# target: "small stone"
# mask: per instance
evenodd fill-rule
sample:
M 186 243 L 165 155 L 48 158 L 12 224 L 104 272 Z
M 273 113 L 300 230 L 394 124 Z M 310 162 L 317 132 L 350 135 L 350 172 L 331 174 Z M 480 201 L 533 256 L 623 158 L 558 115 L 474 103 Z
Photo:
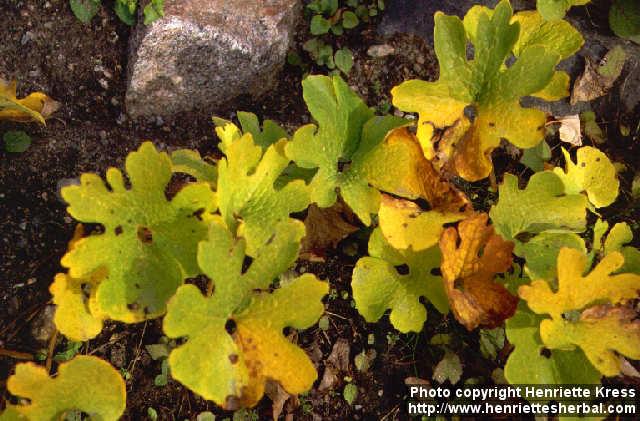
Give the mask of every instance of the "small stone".
M 55 305 L 47 305 L 34 319 L 31 324 L 31 333 L 35 340 L 43 344 L 47 343 L 56 329 L 53 319 L 55 312 Z
M 99 84 L 103 87 L 101 88 L 105 89 L 105 90 L 109 88 L 109 83 L 106 79 L 102 78 L 100 79 L 99 80 Z
M 391 46 L 387 44 L 380 45 L 373 45 L 367 50 L 367 54 L 372 57 L 377 58 L 383 57 L 391 55 L 395 53 L 395 49 Z
M 107 132 L 105 130 L 101 130 L 100 132 L 99 130 L 99 136 L 101 141 L 105 141 L 107 138 Z
M 147 25 L 139 23 L 130 40 L 130 53 L 126 99 L 126 111 L 133 117 L 161 115 L 165 116 L 195 109 L 212 109 L 244 93 L 256 97 L 265 93 L 275 85 L 278 73 L 286 61 L 286 55 L 293 37 L 298 20 L 301 16 L 301 0 L 240 0 L 232 2 L 225 0 L 164 0 L 164 18 Z

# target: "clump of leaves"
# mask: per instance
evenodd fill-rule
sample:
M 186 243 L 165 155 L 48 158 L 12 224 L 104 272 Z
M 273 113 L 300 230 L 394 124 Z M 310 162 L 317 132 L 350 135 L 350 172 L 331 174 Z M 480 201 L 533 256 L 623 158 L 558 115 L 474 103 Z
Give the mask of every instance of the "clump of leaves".
M 70 5 L 71 9 L 77 18 L 85 24 L 89 23 L 99 10 L 101 6 L 102 0 L 70 0 Z M 120 20 L 130 26 L 134 24 L 139 2 L 138 0 L 116 0 L 114 6 L 115 11 Z M 163 6 L 164 8 L 164 0 L 149 0 L 143 10 L 144 18 L 144 24 L 147 25 L 158 19 L 164 15 Z
M 245 238 L 236 238 L 220 221 L 210 224 L 209 239 L 199 245 L 198 261 L 204 273 L 213 281 L 213 294 L 205 296 L 193 285 L 181 286 L 170 302 L 164 322 L 164 331 L 170 338 L 187 337 L 186 342 L 172 351 L 169 358 L 172 376 L 198 394 L 230 410 L 255 405 L 264 393 L 265 383 L 268 379 L 278 381 L 287 392 L 293 394 L 303 393 L 310 388 L 317 376 L 314 366 L 304 352 L 284 337 L 282 332 L 285 327 L 303 329 L 315 323 L 325 310 L 320 299 L 328 292 L 328 285 L 309 274 L 302 275 L 270 292 L 274 279 L 286 270 L 296 259 L 301 239 L 304 234 L 304 225 L 298 221 L 281 221 L 272 238 L 255 252 L 248 268 L 243 270 L 247 245 Z
M 333 71 L 338 70 L 348 75 L 353 65 L 353 53 L 346 47 L 338 48 L 334 50 L 333 43 L 328 43 L 326 35 L 331 34 L 341 37 L 345 32 L 356 28 L 361 21 L 368 22 L 371 17 L 376 16 L 383 10 L 385 5 L 383 0 L 312 0 L 306 5 L 305 9 L 309 22 L 309 30 L 314 37 L 305 42 L 303 48 L 319 66 L 324 66 Z M 289 64 L 300 64 L 301 60 L 295 56 L 290 56 Z
M 50 378 L 45 368 L 32 363 L 17 364 L 14 375 L 7 380 L 7 389 L 13 395 L 27 399 L 28 403 L 7 406 L 0 418 L 10 420 L 22 419 L 47 421 L 62 418 L 65 414 L 75 411 L 85 413 L 92 419 L 100 419 L 105 421 L 118 420 L 125 410 L 126 400 L 125 384 L 121 376 L 110 364 L 96 357 L 82 355 L 59 365 L 57 376 Z
M 106 174 L 107 185 L 97 174 L 82 174 L 79 184 L 62 188 L 62 197 L 68 202 L 68 213 L 81 222 L 101 224 L 105 231 L 79 239 L 62 259 L 61 264 L 69 269 L 68 274 L 57 277 L 53 288 L 57 299 L 69 299 L 68 305 L 74 308 L 86 307 L 88 299 L 89 310 L 65 313 L 74 319 L 68 323 L 91 324 L 88 332 L 95 333 L 98 321 L 90 317 L 102 316 L 127 322 L 134 322 L 157 316 L 165 312 L 166 302 L 185 278 L 200 274 L 196 260 L 197 244 L 207 236 L 207 219 L 216 206 L 215 196 L 208 183 L 200 182 L 186 184 L 170 201 L 166 198 L 165 191 L 172 176 L 172 162 L 167 154 L 158 152 L 149 141 L 127 157 L 126 166 L 130 188 L 126 184 L 123 174 L 117 168 L 110 168 Z M 88 318 L 81 323 L 80 317 Z
M 0 78 L 0 120 L 8 120 L 22 122 L 34 121 L 44 125 L 47 118 L 59 108 L 60 104 L 41 92 L 33 92 L 23 99 L 18 99 L 16 90 L 17 86 L 16 81 L 8 82 Z
M 513 17 L 511 6 L 507 0 L 502 0 L 494 10 L 481 7 L 472 8 L 462 21 L 457 16 L 447 16 L 439 12 L 435 16 L 435 49 L 440 65 L 440 79 L 434 83 L 417 80 L 406 81 L 392 90 L 394 105 L 404 111 L 419 112 L 418 137 L 428 159 L 437 158 L 441 165 L 450 167 L 466 180 L 474 181 L 488 176 L 492 168 L 490 154 L 500 143 L 500 139 L 506 139 L 518 147 L 532 148 L 544 139 L 545 112 L 519 106 L 520 97 L 542 93 L 556 77 L 563 84 L 569 80 L 556 75 L 555 67 L 566 54 L 561 46 L 565 40 L 562 36 L 556 37 L 558 29 L 533 19 L 526 19 L 526 24 Z M 472 60 L 467 59 L 467 45 L 473 43 L 474 55 Z M 506 63 L 512 52 L 517 58 L 509 67 Z M 436 136 L 436 130 L 448 129 L 443 134 Z M 552 90 L 557 97 L 558 88 Z

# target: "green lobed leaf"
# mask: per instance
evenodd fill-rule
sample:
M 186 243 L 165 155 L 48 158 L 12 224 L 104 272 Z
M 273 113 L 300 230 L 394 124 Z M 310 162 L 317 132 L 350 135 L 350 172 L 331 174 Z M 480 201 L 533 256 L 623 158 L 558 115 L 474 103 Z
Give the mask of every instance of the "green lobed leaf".
M 278 226 L 272 241 L 258 250 L 247 270 L 243 271 L 246 243 L 243 238 L 234 238 L 229 230 L 217 221 L 212 223 L 208 240 L 199 246 L 199 261 L 204 272 L 213 281 L 213 296 L 205 297 L 193 284 L 180 287 L 170 302 L 163 326 L 165 333 L 172 338 L 187 337 L 187 341 L 172 351 L 169 358 L 172 376 L 198 394 L 228 409 L 236 409 L 240 406 L 252 406 L 262 397 L 266 379 L 278 381 L 290 394 L 302 393 L 310 388 L 316 377 L 315 368 L 304 352 L 286 339 L 281 331 L 288 326 L 300 329 L 309 327 L 322 315 L 324 308 L 320 300 L 328 291 L 328 285 L 315 279 L 314 275 L 306 274 L 283 285 L 271 293 L 267 291 L 276 276 L 283 272 L 295 261 L 304 227 L 300 221 L 283 221 Z M 229 325 L 232 321 L 235 331 L 230 335 Z
M 70 361 L 60 364 L 57 376 L 50 378 L 44 367 L 31 363 L 17 364 L 15 373 L 7 380 L 7 388 L 13 395 L 27 399 L 29 403 L 23 403 L 16 405 L 8 405 L 7 409 L 0 416 L 2 420 L 14 420 L 47 421 L 59 419 L 61 415 L 75 410 L 83 412 L 93 419 L 99 419 L 105 421 L 117 421 L 124 412 L 126 403 L 125 383 L 117 371 L 105 361 L 96 357 L 80 355 Z
M 303 180 L 294 180 L 283 186 L 276 186 L 276 182 L 291 162 L 284 154 L 286 140 L 282 139 L 263 150 L 263 148 L 255 143 L 250 132 L 242 135 L 237 127 L 229 123 L 216 129 L 222 141 L 220 147 L 227 157 L 218 160 L 218 181 L 217 194 L 220 212 L 225 223 L 231 231 L 247 240 L 247 254 L 253 256 L 257 249 L 267 242 L 273 234 L 273 228 L 281 221 L 288 220 L 291 213 L 303 210 L 309 205 L 309 189 Z
M 549 281 L 553 280 L 557 272 L 557 257 L 559 252 L 562 247 L 569 247 L 586 253 L 585 241 L 575 233 L 567 232 L 544 231 L 525 242 L 517 242 L 513 253 L 525 259 L 526 263 L 525 268 L 525 272 L 530 279 L 544 279 Z
M 533 174 L 524 190 L 518 189 L 518 178 L 510 174 L 505 174 L 503 183 L 499 187 L 499 202 L 491 208 L 490 215 L 496 230 L 501 236 L 511 241 L 518 240 L 518 236 L 529 234 L 536 234 L 548 230 L 556 230 L 560 229 L 572 232 L 581 232 L 585 230 L 587 201 L 586 197 L 580 194 L 565 194 L 565 188 L 563 182 L 555 173 L 548 171 Z
M 369 243 L 369 257 L 360 258 L 354 269 L 352 280 L 352 290 L 357 309 L 367 322 L 375 322 L 380 319 L 387 309 L 391 309 L 390 319 L 395 328 L 404 333 L 411 331 L 420 332 L 427 317 L 426 310 L 419 297 L 425 297 L 442 313 L 448 312 L 448 301 L 441 277 L 430 274 L 432 270 L 440 266 L 441 255 L 438 246 L 415 252 L 410 249 L 400 250 L 395 249 L 386 242 L 379 227 L 373 231 Z M 408 266 L 408 273 L 402 274 L 396 268 L 404 265 Z
M 172 164 L 168 154 L 158 152 L 150 142 L 145 142 L 127 157 L 126 167 L 131 188 L 126 187 L 123 174 L 117 169 L 111 167 L 106 174 L 107 185 L 97 174 L 82 174 L 79 185 L 64 187 L 61 193 L 68 206 L 68 213 L 81 222 L 102 224 L 104 232 L 81 239 L 61 260 L 62 265 L 69 268 L 69 276 L 78 279 L 89 278 L 98 268 L 106 268 L 107 274 L 97 287 L 96 298 L 99 310 L 112 319 L 130 322 L 156 317 L 165 311 L 166 302 L 185 278 L 194 276 L 200 273 L 196 260 L 197 243 L 206 237 L 208 214 L 215 209 L 215 196 L 208 183 L 202 182 L 187 184 L 170 200 L 166 199 L 165 190 L 172 176 Z

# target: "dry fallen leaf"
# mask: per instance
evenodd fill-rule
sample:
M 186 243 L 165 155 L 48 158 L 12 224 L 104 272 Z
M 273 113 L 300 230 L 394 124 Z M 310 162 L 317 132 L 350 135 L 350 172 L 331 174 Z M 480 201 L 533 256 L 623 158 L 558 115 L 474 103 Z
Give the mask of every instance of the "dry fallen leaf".
M 346 205 L 341 200 L 329 208 L 319 208 L 315 203 L 309 206 L 307 216 L 304 221 L 306 234 L 302 241 L 300 258 L 315 261 L 324 261 L 326 249 L 335 248 L 339 242 L 350 234 L 358 230 L 357 223 L 357 218 Z
M 470 330 L 480 326 L 491 328 L 495 327 L 514 314 L 518 301 L 517 297 L 511 295 L 503 285 L 494 281 L 495 274 L 508 270 L 511 266 L 514 243 L 505 240 L 494 232 L 493 226 L 487 226 L 488 215 L 484 213 L 477 213 L 460 222 L 457 229 L 452 227 L 446 229 L 441 235 L 440 246 L 443 257 L 441 269 L 451 309 L 457 320 Z
M 265 387 L 265 393 L 272 401 L 272 415 L 274 421 L 278 420 L 283 410 L 285 404 L 292 396 L 284 390 L 284 388 L 277 382 L 271 380 L 267 380 Z
M 574 85 L 570 103 L 573 105 L 580 101 L 586 102 L 605 95 L 613 85 L 620 75 L 626 59 L 626 53 L 622 47 L 616 46 L 606 54 L 606 56 L 598 63 L 586 56 L 585 68 L 584 73 L 578 77 Z
M 568 143 L 574 146 L 582 146 L 582 140 L 580 118 L 578 114 L 573 115 L 563 116 L 555 116 L 556 120 L 560 123 L 559 134 L 561 141 Z
M 42 92 L 34 92 L 22 99 L 18 99 L 16 95 L 16 81 L 8 82 L 0 78 L 0 120 L 8 120 L 22 122 L 35 121 L 44 124 L 46 119 L 60 107 L 60 103 L 55 101 Z

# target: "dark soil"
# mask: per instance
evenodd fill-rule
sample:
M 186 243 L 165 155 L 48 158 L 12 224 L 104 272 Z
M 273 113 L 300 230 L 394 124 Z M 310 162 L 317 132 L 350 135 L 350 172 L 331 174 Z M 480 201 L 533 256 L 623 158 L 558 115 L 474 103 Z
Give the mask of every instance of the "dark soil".
M 290 130 L 309 121 L 300 90 L 302 70 L 286 65 L 276 89 L 263 99 L 238 98 L 225 109 L 211 109 L 167 119 L 129 120 L 123 110 L 129 29 L 116 18 L 109 1 L 89 26 L 82 25 L 71 13 L 67 0 L 0 0 L 0 77 L 18 80 L 20 96 L 36 90 L 44 91 L 63 105 L 45 127 L 0 122 L 0 134 L 13 129 L 27 130 L 34 142 L 26 153 L 12 154 L 0 149 L 0 409 L 9 396 L 4 385 L 19 357 L 45 355 L 51 333 L 45 315 L 51 299 L 48 289 L 55 274 L 62 269 L 59 263 L 76 224 L 67 214 L 58 193 L 61 184 L 85 171 L 102 173 L 110 166 L 122 166 L 127 153 L 136 149 L 142 140 L 151 139 L 161 149 L 195 148 L 205 155 L 217 154 L 211 114 L 233 119 L 235 110 L 246 110 L 277 121 Z M 325 331 L 315 327 L 298 334 L 298 342 L 317 362 L 320 380 L 334 345 L 340 338 L 348 342 L 350 365 L 330 391 L 320 392 L 317 387 L 299 399 L 299 406 L 285 406 L 299 419 L 323 419 L 406 420 L 404 379 L 411 377 L 430 379 L 435 365 L 443 356 L 443 347 L 426 346 L 435 333 L 450 333 L 454 340 L 450 347 L 464 362 L 464 379 L 473 378 L 490 383 L 493 369 L 503 364 L 507 355 L 500 355 L 497 362 L 484 359 L 479 351 L 477 333 L 469 333 L 451 318 L 444 318 L 432 309 L 422 334 L 398 335 L 385 317 L 377 324 L 366 324 L 353 307 L 350 286 L 351 271 L 357 259 L 351 251 L 355 246 L 361 255 L 366 254 L 366 234 L 363 230 L 347 238 L 321 263 L 299 262 L 297 270 L 312 272 L 330 281 L 333 293 L 326 299 L 329 329 Z M 201 411 L 223 412 L 173 381 L 162 387 L 154 386 L 154 377 L 160 373 L 160 362 L 152 360 L 143 345 L 158 343 L 162 334 L 160 320 L 133 325 L 109 323 L 99 337 L 84 344 L 80 352 L 102 356 L 127 375 L 127 419 L 146 419 L 148 407 L 156 410 L 161 420 L 194 419 Z M 339 46 L 346 45 L 355 52 L 355 65 L 347 80 L 372 106 L 386 107 L 391 87 L 408 78 L 436 79 L 437 68 L 432 49 L 419 38 L 399 35 L 387 40 L 377 39 L 376 21 L 334 41 Z M 637 126 L 640 114 L 621 115 L 614 96 L 595 102 L 594 111 L 603 118 L 609 141 L 603 147 L 613 160 L 624 163 L 629 169 L 622 173 L 622 197 L 603 214 L 610 222 L 627 221 L 637 230 L 640 206 L 630 198 L 630 181 L 639 168 L 640 152 Z M 527 170 L 503 154 L 496 153 L 496 172 L 499 180 L 505 170 L 527 176 Z M 374 349 L 377 357 L 367 372 L 358 372 L 352 364 L 355 354 Z M 386 42 L 396 48 L 396 54 L 381 58 L 370 58 L 366 52 L 369 46 Z M 341 396 L 346 376 L 350 376 L 360 392 L 352 407 Z M 266 397 L 255 410 L 261 420 L 271 417 L 271 402 Z M 477 208 L 488 208 L 492 197 L 480 196 L 476 201 Z M 618 128 L 621 120 L 632 128 L 630 136 L 621 136 Z M 462 186 L 473 193 L 486 189 L 487 183 Z M 297 41 L 299 53 L 305 54 L 299 46 L 309 36 L 303 27 Z M 57 339 L 55 353 L 65 350 L 66 339 Z M 555 147 L 554 158 L 561 156 Z

